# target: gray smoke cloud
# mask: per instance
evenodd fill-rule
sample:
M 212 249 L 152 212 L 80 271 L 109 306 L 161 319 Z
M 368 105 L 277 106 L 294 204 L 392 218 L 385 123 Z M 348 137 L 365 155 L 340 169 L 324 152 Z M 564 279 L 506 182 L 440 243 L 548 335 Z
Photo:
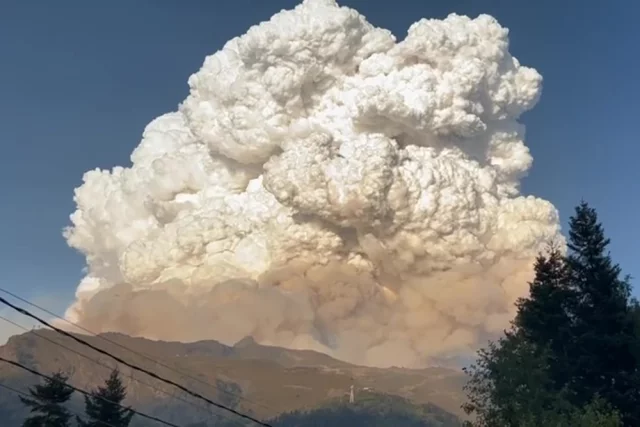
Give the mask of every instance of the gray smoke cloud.
M 534 257 L 550 241 L 562 241 L 557 211 L 549 202 L 519 193 L 519 182 L 533 163 L 518 116 L 535 105 L 540 95 L 542 78 L 534 69 L 522 66 L 508 51 L 508 31 L 486 14 L 473 19 L 453 14 L 443 20 L 423 19 L 412 25 L 400 43 L 388 30 L 373 27 L 355 10 L 339 6 L 332 0 L 307 0 L 292 10 L 283 11 L 226 43 L 223 49 L 206 58 L 201 69 L 189 78 L 190 94 L 177 110 L 154 119 L 144 130 L 142 140 L 131 156 L 132 167 L 88 171 L 74 196 L 77 208 L 65 233 L 68 244 L 85 254 L 88 268 L 66 317 L 96 331 L 112 330 L 159 339 L 183 340 L 214 339 L 230 344 L 248 335 L 265 344 L 318 350 L 351 362 L 379 366 L 423 366 L 468 353 L 507 326 L 514 313 L 513 301 L 527 293 Z

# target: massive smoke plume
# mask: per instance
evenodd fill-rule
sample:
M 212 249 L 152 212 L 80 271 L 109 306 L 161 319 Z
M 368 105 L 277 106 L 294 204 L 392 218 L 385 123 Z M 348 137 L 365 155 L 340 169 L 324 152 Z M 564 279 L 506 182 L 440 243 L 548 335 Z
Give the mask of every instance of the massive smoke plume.
M 389 31 L 371 26 L 359 13 L 329 0 L 307 0 L 293 10 L 278 13 L 207 58 L 200 70 L 189 78 L 190 94 L 177 110 L 151 121 L 131 157 L 132 167 L 89 171 L 75 194 L 77 209 L 65 234 L 69 244 L 86 255 L 88 269 L 66 316 L 96 331 L 114 330 L 153 338 L 187 341 L 212 338 L 230 344 L 248 335 L 265 344 L 320 350 L 347 361 L 378 366 L 421 366 L 470 352 L 509 324 L 515 299 L 527 293 L 534 256 L 552 240 L 561 240 L 557 210 L 547 201 L 519 195 L 519 181 L 532 164 L 518 117 L 537 103 L 543 78 L 534 70 L 520 65 L 508 52 L 508 31 L 486 14 L 473 19 L 453 14 L 443 20 L 423 19 L 411 26 L 405 39 L 399 43 Z

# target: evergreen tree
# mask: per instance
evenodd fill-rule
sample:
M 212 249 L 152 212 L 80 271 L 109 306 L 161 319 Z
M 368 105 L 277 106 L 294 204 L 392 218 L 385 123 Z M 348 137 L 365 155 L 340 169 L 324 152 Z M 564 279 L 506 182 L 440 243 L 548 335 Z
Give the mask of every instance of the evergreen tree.
M 546 354 L 533 345 L 528 344 L 522 337 L 508 331 L 500 340 L 479 351 L 476 363 L 464 371 L 471 376 L 464 388 L 468 395 L 468 402 L 463 405 L 464 411 L 476 417 L 476 422 L 471 424 L 480 427 L 517 427 L 526 419 L 534 419 L 550 408 L 556 406 L 556 395 L 546 392 L 550 389 L 551 379 L 545 364 Z
M 638 337 L 636 323 L 636 308 L 630 297 L 630 286 L 628 278 L 621 278 L 621 268 L 613 262 L 607 250 L 610 241 L 605 237 L 603 226 L 599 223 L 595 210 L 583 201 L 576 209 L 574 216 L 570 219 L 568 267 L 571 275 L 571 282 L 577 296 L 577 303 L 574 314 L 575 319 L 574 334 L 568 349 L 572 362 L 571 369 L 572 383 L 570 387 L 576 392 L 576 403 L 584 403 L 597 394 L 621 413 L 626 425 L 640 425 L 640 376 L 638 370 Z
M 469 400 L 464 410 L 476 414 L 479 426 L 564 425 L 585 422 L 607 425 L 640 425 L 640 305 L 631 299 L 629 279 L 620 277 L 620 268 L 614 264 L 606 250 L 609 242 L 594 210 L 584 202 L 579 205 L 570 221 L 568 253 L 566 257 L 553 247 L 546 256 L 539 256 L 535 266 L 535 279 L 530 285 L 530 295 L 517 302 L 518 313 L 509 331 L 497 342 L 479 352 L 478 362 L 466 371 L 471 376 L 467 389 Z
M 89 397 L 85 396 L 85 413 L 88 421 L 84 421 L 78 417 L 77 419 L 79 427 L 103 427 L 108 424 L 111 427 L 128 427 L 134 414 L 131 409 L 123 408 L 121 405 L 126 396 L 126 389 L 122 382 L 117 368 L 112 371 L 110 376 L 106 381 L 104 386 L 98 387 Z
M 577 295 L 570 282 L 571 276 L 563 255 L 557 246 L 551 246 L 545 256 L 541 255 L 537 258 L 535 265 L 535 277 L 530 286 L 529 296 L 518 300 L 516 304 L 518 311 L 513 323 L 513 333 L 517 335 L 527 343 L 545 351 L 545 359 L 544 363 L 549 371 L 549 385 L 553 391 L 558 392 L 564 388 L 569 379 L 569 366 L 573 363 L 566 349 L 567 344 L 572 338 L 574 319 L 573 313 L 577 303 Z
M 566 377 L 564 370 L 568 362 L 563 347 L 570 337 L 572 321 L 569 311 L 573 304 L 574 294 L 568 281 L 569 276 L 562 253 L 552 245 L 545 256 L 541 254 L 536 260 L 534 280 L 530 284 L 530 296 L 517 301 L 518 312 L 510 330 L 500 339 L 479 352 L 477 363 L 465 371 L 471 376 L 466 388 L 470 401 L 462 407 L 468 413 L 473 413 L 478 417 L 478 426 L 519 426 L 526 416 L 537 422 L 543 422 L 542 416 L 551 408 L 559 407 L 564 400 Z
M 571 327 L 571 318 L 570 313 L 574 304 L 575 295 L 568 280 L 570 276 L 562 254 L 557 247 L 551 246 L 546 255 L 539 255 L 534 266 L 535 276 L 529 287 L 529 296 L 518 300 L 516 304 L 518 311 L 514 322 L 515 330 L 524 336 L 528 341 L 540 344 L 550 343 L 552 347 L 558 346 L 562 343 L 564 336 Z
M 59 372 L 50 377 L 52 379 L 46 378 L 43 385 L 37 385 L 29 389 L 30 398 L 20 396 L 20 400 L 29 408 L 32 415 L 25 420 L 22 425 L 24 427 L 68 427 L 71 417 L 70 412 L 63 406 L 70 398 L 74 390 L 67 385 L 68 377 Z

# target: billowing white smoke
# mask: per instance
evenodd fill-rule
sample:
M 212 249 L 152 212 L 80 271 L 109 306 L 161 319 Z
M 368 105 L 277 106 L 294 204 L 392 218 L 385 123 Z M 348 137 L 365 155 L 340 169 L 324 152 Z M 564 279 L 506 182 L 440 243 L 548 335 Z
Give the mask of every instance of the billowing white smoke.
M 519 182 L 533 161 L 523 141 L 524 129 L 515 119 L 538 101 L 542 78 L 535 70 L 521 66 L 508 52 L 507 32 L 489 15 L 471 19 L 453 14 L 444 20 L 422 20 L 412 25 L 406 38 L 398 43 L 389 31 L 373 27 L 361 15 L 330 0 L 307 0 L 291 11 L 283 11 L 226 44 L 222 50 L 207 58 L 201 70 L 189 78 L 190 94 L 178 110 L 151 121 L 131 157 L 133 167 L 88 171 L 74 198 L 78 206 L 66 235 L 69 244 L 86 255 L 88 272 L 67 315 L 94 330 L 114 330 L 161 339 L 191 340 L 216 339 L 230 344 L 248 335 L 265 344 L 316 349 L 353 362 L 372 365 L 420 366 L 469 352 L 509 324 L 515 299 L 527 293 L 534 255 L 552 240 L 561 240 L 557 210 L 547 201 L 518 195 Z

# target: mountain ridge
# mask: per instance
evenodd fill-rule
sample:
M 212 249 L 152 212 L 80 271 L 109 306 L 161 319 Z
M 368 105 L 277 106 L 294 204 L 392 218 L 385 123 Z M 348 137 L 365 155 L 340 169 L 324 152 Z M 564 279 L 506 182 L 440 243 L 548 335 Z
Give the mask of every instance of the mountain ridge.
M 261 345 L 251 338 L 244 338 L 231 347 L 212 340 L 185 343 L 153 340 L 116 333 L 106 333 L 99 336 L 77 335 L 84 340 L 127 361 L 178 383 L 212 399 L 264 419 L 269 419 L 288 412 L 312 410 L 331 400 L 346 396 L 352 384 L 358 392 L 366 389 L 403 398 L 417 405 L 430 404 L 457 416 L 461 416 L 463 373 L 447 368 L 408 369 L 404 368 L 377 368 L 354 365 L 311 350 L 297 350 Z M 51 330 L 40 329 L 12 337 L 0 349 L 0 355 L 24 364 L 43 373 L 51 373 L 60 369 L 69 373 L 71 384 L 87 390 L 101 384 L 116 364 L 113 360 Z M 129 392 L 127 403 L 156 416 L 174 418 L 176 413 L 191 412 L 194 423 L 202 419 L 205 404 L 170 386 L 124 366 L 119 366 Z M 32 375 L 0 363 L 0 381 L 24 390 L 38 380 Z M 0 412 L 15 412 L 21 417 L 20 410 L 10 399 L 1 398 Z M 134 354 L 122 347 L 132 350 L 140 354 Z M 175 371 L 188 373 L 187 377 Z

